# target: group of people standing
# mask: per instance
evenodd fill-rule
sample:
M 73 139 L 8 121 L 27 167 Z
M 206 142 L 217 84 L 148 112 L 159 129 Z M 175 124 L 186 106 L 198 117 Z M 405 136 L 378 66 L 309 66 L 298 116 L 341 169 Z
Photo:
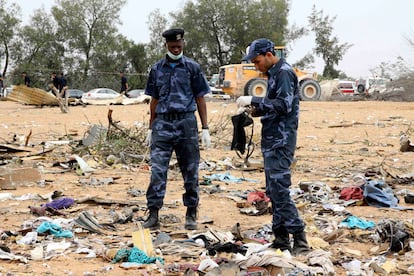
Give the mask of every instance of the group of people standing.
M 148 215 L 143 224 L 143 228 L 160 229 L 159 212 L 162 208 L 167 190 L 167 175 L 170 161 L 174 150 L 184 183 L 183 203 L 186 209 L 184 228 L 188 230 L 194 230 L 198 227 L 197 223 L 199 200 L 199 169 L 200 153 L 198 125 L 196 115 L 197 110 L 201 126 L 201 143 L 205 150 L 211 145 L 207 116 L 207 106 L 204 96 L 210 92 L 210 87 L 198 63 L 183 54 L 184 44 L 184 30 L 179 28 L 165 31 L 162 35 L 165 39 L 166 55 L 151 67 L 144 94 L 151 96 L 149 127 L 145 142 L 150 147 L 151 167 L 151 175 L 146 194 Z M 240 96 L 237 100 L 238 108 L 254 117 L 261 117 L 262 127 L 261 148 L 264 161 L 264 178 L 266 185 L 266 193 L 272 203 L 272 230 L 275 237 L 271 247 L 289 251 L 296 255 L 306 254 L 310 251 L 305 232 L 305 224 L 290 196 L 291 176 L 291 167 L 296 147 L 299 112 L 299 86 L 296 74 L 284 58 L 280 58 L 275 54 L 274 43 L 268 39 L 262 38 L 252 42 L 244 59 L 254 64 L 257 70 L 267 74 L 268 86 L 265 97 Z M 51 76 L 51 89 L 58 99 L 63 100 L 67 110 L 67 82 L 62 72 L 58 77 L 54 71 Z M 121 82 L 121 93 L 126 93 L 128 85 L 124 72 L 120 72 Z
M 198 111 L 202 127 L 201 142 L 205 149 L 210 146 L 210 136 L 207 118 L 207 109 L 204 96 L 211 91 L 199 64 L 183 54 L 184 44 L 184 30 L 179 28 L 165 31 L 162 35 L 165 39 L 166 55 L 151 67 L 146 85 L 145 94 L 151 96 L 149 128 L 147 135 L 146 142 L 151 149 L 151 175 L 146 196 L 149 215 L 143 224 L 143 228 L 160 229 L 159 212 L 162 208 L 167 189 L 167 176 L 170 160 L 174 150 L 182 174 L 184 183 L 183 203 L 186 209 L 184 228 L 190 230 L 197 229 L 197 221 L 199 201 L 199 171 L 200 151 L 198 135 L 198 126 L 195 112 Z M 299 88 L 298 79 L 292 68 L 286 61 L 275 54 L 274 43 L 267 39 L 258 39 L 252 42 L 244 60 L 249 61 L 255 65 L 256 69 L 266 74 L 268 78 L 268 89 L 265 97 L 240 96 L 237 100 L 239 110 L 261 118 L 262 126 L 262 139 L 261 144 L 264 163 L 266 193 L 272 203 L 272 228 L 275 238 L 271 246 L 283 250 L 288 250 L 296 256 L 310 252 L 305 232 L 305 225 L 288 191 L 291 184 L 291 167 L 296 147 L 299 112 Z

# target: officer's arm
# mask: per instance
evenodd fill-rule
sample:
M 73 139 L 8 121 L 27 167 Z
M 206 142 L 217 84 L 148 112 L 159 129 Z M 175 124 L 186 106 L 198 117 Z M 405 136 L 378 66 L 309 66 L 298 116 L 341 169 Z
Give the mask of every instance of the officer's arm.
M 157 99 L 153 97 L 151 98 L 150 107 L 150 115 L 149 128 L 152 129 L 152 124 L 156 116 L 156 107 L 158 103 L 158 99 Z
M 201 120 L 202 127 L 206 129 L 207 127 L 208 129 L 207 113 L 207 109 L 206 102 L 204 96 L 200 96 L 202 97 L 196 97 L 196 100 L 198 112 Z

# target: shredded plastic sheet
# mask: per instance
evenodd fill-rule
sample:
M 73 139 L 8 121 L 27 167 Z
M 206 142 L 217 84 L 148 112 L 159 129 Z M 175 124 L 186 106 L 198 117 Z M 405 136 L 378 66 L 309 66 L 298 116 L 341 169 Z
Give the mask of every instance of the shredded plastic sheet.
M 209 176 L 203 176 L 205 179 L 222 181 L 225 182 L 231 182 L 238 183 L 243 181 L 254 182 L 259 182 L 258 180 L 243 178 L 244 177 L 240 178 L 235 177 L 228 173 L 224 173 L 226 174 L 213 174 Z

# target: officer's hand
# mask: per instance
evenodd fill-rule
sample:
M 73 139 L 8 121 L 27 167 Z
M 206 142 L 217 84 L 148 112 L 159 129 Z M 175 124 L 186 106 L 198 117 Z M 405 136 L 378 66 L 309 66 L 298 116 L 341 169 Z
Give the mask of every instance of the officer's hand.
M 238 107 L 243 107 L 251 105 L 252 97 L 253 96 L 240 96 L 236 101 Z
M 152 140 L 152 129 L 148 129 L 146 138 L 144 142 L 146 146 L 149 146 L 147 147 L 151 146 Z
M 202 135 L 201 140 L 202 146 L 206 149 L 210 147 L 211 145 L 211 140 L 210 136 L 209 131 L 208 129 L 202 129 Z

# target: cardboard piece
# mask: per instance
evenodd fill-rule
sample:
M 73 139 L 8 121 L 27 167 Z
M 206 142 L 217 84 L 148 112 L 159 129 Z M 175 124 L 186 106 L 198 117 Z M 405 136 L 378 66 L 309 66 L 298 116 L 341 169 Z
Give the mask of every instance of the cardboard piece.
M 149 229 L 145 228 L 144 229 L 140 223 L 138 223 L 138 230 L 134 231 L 132 234 L 133 245 L 137 248 L 143 251 L 146 255 L 150 257 L 154 257 L 155 255 L 154 249 L 152 241 L 152 237 L 150 233 Z
M 41 175 L 38 169 L 34 168 L 9 168 L 0 168 L 0 189 L 5 190 L 16 190 L 19 185 L 23 185 L 32 182 L 37 182 L 41 180 Z

